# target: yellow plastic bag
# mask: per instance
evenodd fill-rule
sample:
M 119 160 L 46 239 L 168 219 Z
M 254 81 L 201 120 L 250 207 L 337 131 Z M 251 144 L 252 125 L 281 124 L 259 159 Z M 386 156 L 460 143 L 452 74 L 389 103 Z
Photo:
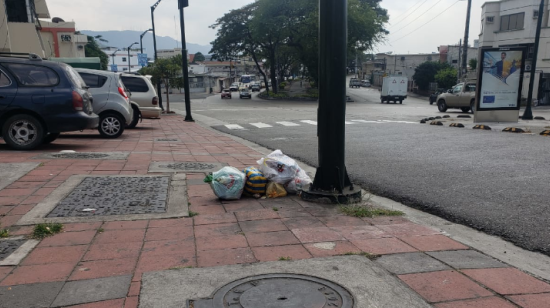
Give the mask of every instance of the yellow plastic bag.
M 287 192 L 282 184 L 280 184 L 273 182 L 268 182 L 266 190 L 266 194 L 267 198 L 274 198 L 283 197 L 287 196 Z

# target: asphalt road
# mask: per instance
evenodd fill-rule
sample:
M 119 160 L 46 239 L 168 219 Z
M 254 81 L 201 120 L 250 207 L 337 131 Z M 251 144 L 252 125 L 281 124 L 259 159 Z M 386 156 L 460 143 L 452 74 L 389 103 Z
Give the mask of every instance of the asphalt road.
M 348 172 L 353 181 L 372 193 L 390 198 L 416 208 L 506 239 L 526 249 L 550 255 L 550 194 L 548 190 L 550 163 L 547 158 L 550 151 L 550 138 L 533 135 L 522 135 L 417 124 L 419 118 L 438 115 L 436 107 L 428 105 L 427 100 L 410 98 L 401 105 L 383 105 L 378 102 L 378 90 L 356 89 L 348 93 L 357 101 L 347 105 L 346 143 Z M 213 128 L 243 138 L 272 149 L 280 149 L 286 154 L 317 166 L 317 149 L 316 126 L 303 121 L 316 121 L 316 103 L 268 102 L 254 98 L 246 101 L 237 99 L 220 101 L 219 97 L 215 96 L 201 101 L 192 101 L 195 113 L 211 117 L 228 124 L 235 124 L 242 128 L 222 125 Z M 300 126 L 285 126 L 276 122 L 291 122 Z M 461 112 L 449 112 L 454 117 Z M 176 110 L 184 105 L 174 104 Z

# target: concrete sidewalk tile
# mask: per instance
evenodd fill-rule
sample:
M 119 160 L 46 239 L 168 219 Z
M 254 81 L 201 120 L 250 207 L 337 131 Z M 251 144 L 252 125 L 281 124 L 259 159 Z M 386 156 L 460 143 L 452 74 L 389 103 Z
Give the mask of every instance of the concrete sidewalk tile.
M 100 244 L 92 244 L 89 248 L 82 261 L 104 260 L 112 259 L 131 258 L 137 258 L 139 255 L 141 250 L 142 244 L 141 242 L 131 242 L 127 243 L 122 243 Z
M 102 224 L 102 222 L 91 222 L 87 223 L 74 223 L 64 224 L 63 229 L 63 231 L 68 232 L 84 231 L 91 230 L 96 230 L 100 228 Z
M 280 219 L 269 219 L 267 220 L 241 221 L 239 224 L 243 232 L 247 233 L 251 232 L 252 233 L 271 232 L 278 231 L 288 231 L 288 228 L 283 223 Z
M 5 215 L 14 209 L 17 206 L 8 205 L 10 206 L 6 205 L 0 205 L 0 215 Z
M 491 268 L 500 268 L 509 267 L 508 265 L 481 253 L 473 250 L 458 250 L 456 251 L 450 251 L 428 252 L 427 254 L 451 266 L 456 269 L 468 269 Z
M 368 239 L 389 237 L 393 237 L 392 235 L 376 227 L 368 225 L 364 225 L 362 226 L 336 227 L 332 227 L 331 229 L 337 232 L 349 240 L 359 240 Z
M 432 258 L 426 254 L 417 252 L 418 253 L 406 253 L 387 255 L 383 255 L 375 261 L 391 272 L 399 275 L 416 273 L 451 270 L 451 268 L 439 261 Z
M 277 232 L 255 233 L 245 233 L 247 239 L 251 247 L 270 246 L 280 246 L 285 245 L 300 244 L 300 241 L 296 238 L 292 232 L 288 231 L 275 231 Z
M 74 263 L 55 263 L 53 264 L 21 266 L 20 266 L 13 270 L 11 274 L 6 277 L 0 284 L 2 286 L 26 284 L 59 281 L 64 281 L 71 273 L 75 265 Z
M 540 294 L 532 294 L 520 295 L 508 296 L 508 300 L 509 299 L 518 305 L 524 308 L 550 308 L 550 293 L 542 293 Z
M 368 253 L 377 254 L 392 254 L 396 253 L 417 252 L 417 250 L 396 238 L 377 238 L 379 239 L 356 240 L 350 240 L 354 245 L 363 251 Z
M 482 284 L 500 294 L 506 295 L 517 294 L 522 294 L 543 293 L 550 292 L 550 285 L 529 275 L 522 272 L 515 268 L 495 268 L 493 269 L 477 269 L 463 270 L 463 273 Z
M 362 251 L 354 245 L 348 241 L 337 241 L 335 242 L 325 242 L 304 244 L 304 247 L 315 257 L 327 257 L 331 256 L 344 255 L 348 253 L 359 253 Z
M 149 223 L 148 227 L 149 229 L 154 228 L 177 227 L 175 226 L 193 226 L 193 219 L 189 218 L 178 218 L 174 219 L 164 219 L 150 220 Z
M 434 305 L 437 308 L 477 308 L 475 307 L 484 308 L 515 308 L 516 306 L 500 298 L 492 296 L 494 297 L 489 297 L 477 299 L 469 300 L 464 300 L 442 303 Z M 543 306 L 538 306 L 540 308 Z
M 453 250 L 465 250 L 470 248 L 444 235 L 427 235 L 425 236 L 400 236 L 399 238 L 406 243 L 417 249 L 421 251 L 430 251 Z
M 282 201 L 275 201 L 278 199 L 260 199 L 259 203 L 265 208 L 267 209 L 271 209 L 276 208 L 280 211 L 288 211 L 303 210 L 303 207 L 298 203 L 292 200 L 289 200 L 285 198 L 281 198 Z
M 235 213 L 222 213 L 224 214 L 206 215 L 201 215 L 193 217 L 195 227 L 196 226 L 200 225 L 213 224 L 233 223 L 237 223 L 237 220 L 234 214 Z
M 238 212 L 243 212 L 254 211 L 265 210 L 265 208 L 260 204 L 256 202 L 235 202 L 231 203 L 223 203 L 223 205 L 226 211 L 230 213 L 233 212 L 237 213 Z
M 0 197 L 10 197 L 25 196 L 29 196 L 33 194 L 37 189 L 38 188 L 29 188 L 13 189 L 5 188 L 1 190 L 0 191 Z
M 493 294 L 466 277 L 455 271 L 440 271 L 436 272 L 423 273 L 400 275 L 398 277 L 428 301 L 432 303 L 446 301 L 465 299 L 471 299 L 481 297 L 491 296 Z
M 210 197 L 190 197 L 188 201 L 191 205 L 217 205 L 221 204 L 221 203 L 218 198 Z
M 119 221 L 105 222 L 102 227 L 103 229 L 108 230 L 119 230 L 138 229 L 142 229 L 147 228 L 148 224 L 148 220 L 139 220 L 135 221 Z
M 224 249 L 220 250 L 198 251 L 197 254 L 197 261 L 199 267 L 206 267 L 228 265 L 240 264 L 249 263 L 253 263 L 257 261 L 254 256 L 253 251 L 249 248 L 239 248 L 235 249 Z
M 125 299 L 123 298 L 118 298 L 120 299 L 116 299 L 104 301 L 94 302 L 92 303 L 69 306 L 66 308 L 123 308 Z
M 230 235 L 234 235 L 242 231 L 238 223 L 225 223 L 221 224 L 200 225 L 194 227 L 195 235 L 196 238 L 209 237 L 213 236 Z
M 105 260 L 85 261 L 79 263 L 74 270 L 68 280 L 78 280 L 91 279 L 114 276 L 129 275 L 133 273 L 137 261 L 137 257 L 133 258 L 129 258 Z
M 206 237 L 197 238 L 196 243 L 197 251 L 214 250 L 226 249 L 241 248 L 248 247 L 248 242 L 244 235 L 238 234 L 234 235 L 225 235 Z
M 19 205 L 18 205 L 10 211 L 9 215 L 24 215 L 36 206 L 35 204 L 21 204 Z
M 171 226 L 173 227 L 155 228 L 149 228 L 146 233 L 145 241 L 172 240 L 192 240 L 194 236 L 193 230 L 193 226 Z
M 194 252 L 192 253 L 185 253 L 166 255 L 145 256 L 140 258 L 136 270 L 136 274 L 153 271 L 167 270 L 171 268 L 197 267 L 196 256 Z
M 9 215 L 0 218 L 0 225 L 1 225 L 5 228 L 10 227 L 13 225 L 15 225 L 23 215 Z
M 381 229 L 395 236 L 413 236 L 430 235 L 441 234 L 441 232 L 431 228 L 420 225 L 408 223 L 403 224 L 383 225 L 377 226 Z
M 298 210 L 280 210 L 277 212 L 281 218 L 286 218 L 305 217 L 313 217 L 311 214 L 304 209 L 300 209 Z
M 11 308 L 11 307 L 18 308 L 50 307 L 63 286 L 65 282 L 49 282 L 47 283 L 27 284 L 8 287 L 0 287 L 0 307 Z
M 283 246 L 261 247 L 253 247 L 252 250 L 257 260 L 261 262 L 270 261 L 286 261 L 284 260 L 279 260 L 282 258 L 290 258 L 290 260 L 308 259 L 313 257 L 302 245 L 285 245 Z
M 127 296 L 139 296 L 141 287 L 141 282 L 139 281 L 135 282 L 131 282 L 130 288 Z
M 13 236 L 25 235 L 26 236 L 32 234 L 34 227 L 32 226 L 12 226 L 10 231 L 10 235 Z
M 143 242 L 145 235 L 145 229 L 133 229 L 129 230 L 108 230 L 97 235 L 94 241 L 95 244 L 124 243 L 133 242 Z
M 88 247 L 87 245 L 79 245 L 77 246 L 47 247 L 39 247 L 34 249 L 23 261 L 20 265 L 35 265 L 42 264 L 65 263 L 71 263 L 75 265 L 78 263 L 86 251 Z
M 52 305 L 53 306 L 63 306 L 95 302 L 123 298 L 127 296 L 126 295 L 130 286 L 131 278 L 130 274 L 125 276 L 121 276 L 95 279 L 67 282 L 63 287 Z
M 127 297 L 124 304 L 124 308 L 138 308 L 139 302 L 139 297 L 135 296 L 133 297 Z
M 189 211 L 192 211 L 197 213 L 200 215 L 213 215 L 222 214 L 226 213 L 226 209 L 220 204 L 219 205 L 215 204 L 217 205 L 190 205 L 189 207 Z
M 4 266 L 0 267 L 0 282 L 6 277 L 10 274 L 9 273 L 16 267 L 10 266 Z
M 283 222 L 289 229 L 294 230 L 292 229 L 306 228 L 325 227 L 325 226 L 317 217 L 313 217 L 309 213 L 308 216 L 303 216 L 282 219 Z
M 316 227 L 312 228 L 308 228 L 294 229 L 291 230 L 298 239 L 303 243 L 327 242 L 336 241 L 341 241 L 346 239 L 343 236 L 327 227 Z
M 163 255 L 182 254 L 180 253 L 190 254 L 195 252 L 195 240 L 167 240 L 165 241 L 157 241 L 145 242 L 142 249 L 141 255 L 142 257 L 147 256 Z
M 85 245 L 89 244 L 97 233 L 94 229 L 89 231 L 71 232 L 65 232 L 57 234 L 47 238 L 43 239 L 37 247 L 56 246 L 64 246 L 81 245 Z
M 28 197 L 26 196 L 20 196 L 18 197 L 0 197 L 0 205 L 5 206 L 14 206 L 19 204 Z
M 316 207 L 312 208 L 306 208 L 306 209 L 312 216 L 319 217 L 328 217 L 339 216 L 343 216 L 343 214 L 337 209 L 330 209 L 318 208 Z
M 356 217 L 344 216 L 330 216 L 326 217 L 319 217 L 319 220 L 323 222 L 327 227 L 334 227 L 355 226 L 363 226 L 368 225 L 361 219 Z

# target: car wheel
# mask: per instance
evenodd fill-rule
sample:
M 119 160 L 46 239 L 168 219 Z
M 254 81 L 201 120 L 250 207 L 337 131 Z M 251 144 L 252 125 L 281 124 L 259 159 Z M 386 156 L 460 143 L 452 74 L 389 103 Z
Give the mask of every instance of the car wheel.
M 430 99 L 429 103 L 431 104 L 429 105 L 433 105 L 434 101 Z
M 14 149 L 19 150 L 31 150 L 42 144 L 44 136 L 44 129 L 40 121 L 30 115 L 20 114 L 11 117 L 5 122 L 2 131 L 3 138 L 8 145 Z
M 467 113 L 470 111 L 470 107 L 462 107 L 460 108 L 462 112 Z
M 473 99 L 470 104 L 470 111 L 473 115 L 475 112 L 475 102 Z
M 402 100 L 399 100 L 399 104 L 402 104 Z
M 438 110 L 441 112 L 446 112 L 448 108 L 444 100 L 439 100 L 438 103 Z
M 128 126 L 127 124 L 126 128 L 132 129 L 136 127 L 139 121 L 140 117 L 140 112 L 138 108 L 136 107 L 132 107 L 133 111 L 133 114 L 132 121 Z
M 56 140 L 60 135 L 60 133 L 49 133 L 45 136 L 44 137 L 42 143 L 45 144 L 49 144 Z
M 100 116 L 100 120 L 98 130 L 102 137 L 107 138 L 116 138 L 120 136 L 124 131 L 124 122 L 121 116 L 113 113 L 109 113 Z

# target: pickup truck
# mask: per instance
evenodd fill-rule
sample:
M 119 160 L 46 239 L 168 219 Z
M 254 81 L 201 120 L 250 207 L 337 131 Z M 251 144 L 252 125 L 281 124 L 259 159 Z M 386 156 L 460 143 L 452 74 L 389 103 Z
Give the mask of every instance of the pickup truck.
M 352 88 L 354 87 L 359 88 L 361 87 L 361 82 L 356 78 L 351 78 L 349 83 L 349 87 Z
M 437 105 L 440 112 L 446 112 L 448 109 L 453 108 L 460 109 L 464 112 L 470 112 L 474 113 L 475 108 L 476 88 L 476 82 L 467 82 L 465 83 L 460 83 L 454 86 L 450 92 L 446 93 L 441 93 L 437 98 Z

